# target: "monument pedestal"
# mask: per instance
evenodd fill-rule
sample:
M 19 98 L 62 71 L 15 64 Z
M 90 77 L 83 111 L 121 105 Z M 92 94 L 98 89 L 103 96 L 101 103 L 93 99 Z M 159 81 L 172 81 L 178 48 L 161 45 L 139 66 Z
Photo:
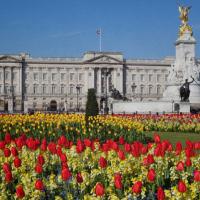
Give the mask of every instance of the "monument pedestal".
M 179 112 L 184 113 L 190 113 L 190 102 L 180 102 L 179 105 Z

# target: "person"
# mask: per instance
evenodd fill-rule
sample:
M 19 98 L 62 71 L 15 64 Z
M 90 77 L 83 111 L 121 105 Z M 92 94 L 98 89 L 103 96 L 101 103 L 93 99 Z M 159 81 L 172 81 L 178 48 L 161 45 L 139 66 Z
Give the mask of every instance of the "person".
M 185 83 L 182 85 L 180 89 L 181 101 L 189 101 L 190 91 L 190 87 L 189 87 L 192 82 L 194 82 L 194 78 L 192 77 L 191 76 L 192 80 L 193 81 L 188 82 L 188 79 L 185 79 Z

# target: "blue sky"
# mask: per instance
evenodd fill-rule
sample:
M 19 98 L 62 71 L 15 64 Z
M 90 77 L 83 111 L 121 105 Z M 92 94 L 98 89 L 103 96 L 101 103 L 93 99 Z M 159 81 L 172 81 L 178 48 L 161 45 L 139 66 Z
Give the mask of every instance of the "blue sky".
M 113 51 L 122 52 L 125 58 L 161 58 L 167 56 L 175 55 L 174 42 L 177 40 L 178 28 L 180 24 L 177 0 L 0 0 L 0 22 L 1 26 L 0 31 L 0 54 L 17 54 L 21 52 L 25 52 L 29 53 L 34 57 L 40 56 L 43 57 L 51 56 L 58 57 L 81 57 L 84 52 L 89 51 L 98 51 L 99 47 L 99 41 L 95 31 L 101 26 L 103 32 L 102 39 L 102 51 Z M 189 21 L 193 28 L 194 35 L 198 43 L 196 50 L 197 57 L 200 57 L 200 0 L 179 0 L 178 2 L 185 5 L 192 5 Z

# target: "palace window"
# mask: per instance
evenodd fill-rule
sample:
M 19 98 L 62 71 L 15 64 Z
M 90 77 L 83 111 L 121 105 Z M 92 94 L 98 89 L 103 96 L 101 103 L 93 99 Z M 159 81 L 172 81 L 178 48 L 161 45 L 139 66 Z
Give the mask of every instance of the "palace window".
M 17 88 L 15 84 L 13 87 L 13 93 L 16 94 L 17 92 Z
M 152 80 L 153 76 L 152 74 L 149 74 L 149 81 L 150 83 L 153 79 Z
M 80 73 L 79 76 L 79 81 L 82 81 L 83 77 L 83 73 Z
M 142 85 L 141 84 L 140 89 L 141 94 L 144 94 L 144 85 Z
M 54 85 L 52 85 L 52 94 L 56 94 L 55 93 L 56 86 Z
M 70 108 L 73 108 L 73 102 L 70 102 Z
M 16 80 L 17 74 L 16 72 L 13 72 L 13 78 L 12 76 L 13 80 Z
M 64 94 L 64 85 L 61 85 L 61 94 Z
M 33 87 L 33 93 L 36 94 L 38 93 L 38 87 L 35 83 Z
M 74 79 L 74 73 L 70 73 L 70 81 L 73 81 Z
M 165 81 L 167 81 L 168 77 L 167 73 L 165 76 Z
M 161 86 L 159 85 L 157 85 L 157 94 L 161 94 Z
M 61 73 L 61 81 L 64 81 L 65 79 L 65 74 L 63 73 Z
M 34 81 L 38 81 L 38 73 L 34 73 L 33 75 L 34 79 Z
M 52 73 L 52 81 L 56 81 L 56 73 Z
M 73 94 L 73 86 L 70 86 L 70 94 Z
M 44 83 L 42 87 L 43 94 L 46 94 L 47 93 L 46 89 L 46 85 Z
M 144 81 L 144 74 L 141 74 L 140 77 L 141 81 Z
M 43 81 L 46 81 L 47 79 L 47 73 L 43 73 Z
M 149 85 L 149 94 L 152 94 L 153 92 L 153 86 L 151 85 Z
M 160 82 L 161 80 L 161 75 L 159 74 L 157 74 L 157 82 Z
M 5 94 L 8 94 L 9 92 L 9 86 L 7 85 L 5 85 Z
M 28 85 L 25 85 L 24 89 L 24 93 L 27 93 L 28 91 Z
M 9 72 L 5 72 L 5 80 L 8 80 L 9 78 Z
M 132 81 L 136 81 L 136 74 L 132 74 Z
M 133 95 L 134 94 L 136 93 L 136 88 L 137 86 L 136 85 L 132 85 L 131 87 Z

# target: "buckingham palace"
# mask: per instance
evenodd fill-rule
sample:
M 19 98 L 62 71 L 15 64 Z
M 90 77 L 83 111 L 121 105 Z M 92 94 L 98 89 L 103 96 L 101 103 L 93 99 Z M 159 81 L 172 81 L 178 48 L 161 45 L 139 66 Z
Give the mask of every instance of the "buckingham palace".
M 84 111 L 87 97 L 87 92 L 89 88 L 95 88 L 98 101 L 101 109 L 102 100 L 106 94 L 109 98 L 114 87 L 119 93 L 128 100 L 137 101 L 153 101 L 161 99 L 164 90 L 165 90 L 170 67 L 174 62 L 174 57 L 168 57 L 159 60 L 141 59 L 125 59 L 122 53 L 118 52 L 86 52 L 82 57 L 78 58 L 39 58 L 34 58 L 24 52 L 19 55 L 0 55 L 0 112 L 25 112 L 29 109 L 44 111 Z

